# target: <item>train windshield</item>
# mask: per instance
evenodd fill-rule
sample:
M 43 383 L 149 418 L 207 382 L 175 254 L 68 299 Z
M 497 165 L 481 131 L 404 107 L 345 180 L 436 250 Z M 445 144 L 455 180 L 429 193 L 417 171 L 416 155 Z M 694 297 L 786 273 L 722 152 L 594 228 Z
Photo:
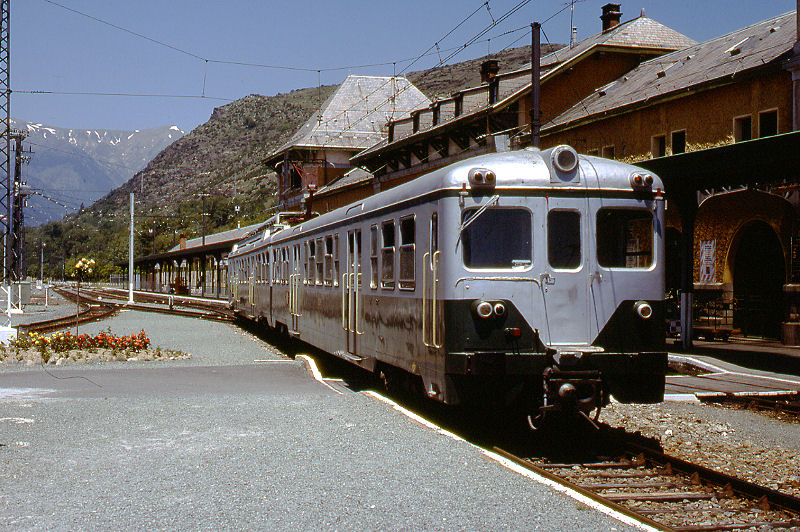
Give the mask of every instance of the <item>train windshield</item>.
M 597 211 L 597 259 L 600 266 L 622 268 L 649 268 L 653 263 L 654 236 L 653 229 L 653 217 L 651 212 L 647 210 L 604 208 Z
M 466 267 L 478 269 L 504 269 L 525 268 L 532 263 L 532 224 L 530 211 L 523 209 L 491 208 L 483 212 L 464 229 L 461 236 L 463 244 L 463 260 Z M 478 209 L 469 209 L 464 212 L 464 222 L 469 221 L 470 217 L 476 214 Z

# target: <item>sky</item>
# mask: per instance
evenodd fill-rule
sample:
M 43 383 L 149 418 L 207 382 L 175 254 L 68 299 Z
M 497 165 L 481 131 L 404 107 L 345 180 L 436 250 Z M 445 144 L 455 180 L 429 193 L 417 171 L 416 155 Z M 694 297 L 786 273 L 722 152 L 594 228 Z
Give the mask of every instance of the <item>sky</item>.
M 530 43 L 530 22 L 543 22 L 542 42 L 569 43 L 571 25 L 577 27 L 579 40 L 601 31 L 600 9 L 609 0 L 576 0 L 571 10 L 569 0 L 426 0 L 317 0 L 15 0 L 11 1 L 11 60 L 12 114 L 16 119 L 78 129 L 141 129 L 174 124 L 187 132 L 208 120 L 214 108 L 253 93 L 267 96 L 322 84 L 339 84 L 348 74 L 389 75 L 431 68 L 452 54 L 449 64 Z M 635 18 L 644 8 L 647 16 L 700 42 L 795 9 L 799 0 L 622 0 L 623 21 Z M 29 94 L 24 91 L 96 94 Z

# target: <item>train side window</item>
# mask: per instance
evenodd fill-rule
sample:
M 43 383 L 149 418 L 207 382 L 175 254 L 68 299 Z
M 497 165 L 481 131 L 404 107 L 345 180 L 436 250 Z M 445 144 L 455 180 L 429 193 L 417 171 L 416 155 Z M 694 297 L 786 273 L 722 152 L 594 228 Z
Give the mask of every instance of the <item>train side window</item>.
M 381 253 L 381 288 L 390 289 L 394 289 L 394 266 L 395 244 L 395 228 L 394 221 L 387 221 L 382 224 L 381 229 L 382 242 Z
M 324 282 L 325 286 L 332 286 L 333 276 L 333 237 L 328 235 L 325 239 L 324 271 Z
M 548 262 L 553 268 L 566 269 L 574 269 L 579 267 L 581 263 L 581 248 L 580 213 L 576 211 L 553 210 L 548 213 L 548 226 L 547 230 L 548 240 Z
M 370 227 L 370 262 L 371 268 L 370 289 L 377 289 L 379 276 L 378 263 L 378 233 L 377 224 Z
M 305 284 L 314 284 L 314 264 L 315 248 L 315 244 L 313 240 L 306 241 L 306 254 L 304 266 L 305 268 Z
M 339 286 L 340 259 L 339 237 L 337 233 L 333 238 L 333 254 L 334 258 L 333 271 L 333 286 Z
M 622 268 L 647 268 L 653 264 L 654 237 L 653 228 L 653 217 L 651 211 L 638 209 L 603 208 L 597 211 L 597 258 L 599 266 Z
M 413 216 L 400 219 L 399 271 L 398 282 L 400 289 L 413 290 L 415 287 L 415 220 Z
M 430 237 L 430 252 L 432 256 L 439 249 L 438 236 L 438 213 L 434 212 L 431 216 Z
M 316 270 L 315 283 L 318 285 L 322 285 L 323 283 L 325 252 L 323 240 L 322 238 L 318 238 L 316 242 Z
M 532 263 L 532 213 L 525 209 L 499 208 L 489 208 L 484 211 L 463 230 L 461 237 L 463 248 L 463 262 L 466 267 L 477 269 L 516 269 L 529 267 Z M 473 208 L 464 212 L 464 222 L 468 221 L 479 209 Z

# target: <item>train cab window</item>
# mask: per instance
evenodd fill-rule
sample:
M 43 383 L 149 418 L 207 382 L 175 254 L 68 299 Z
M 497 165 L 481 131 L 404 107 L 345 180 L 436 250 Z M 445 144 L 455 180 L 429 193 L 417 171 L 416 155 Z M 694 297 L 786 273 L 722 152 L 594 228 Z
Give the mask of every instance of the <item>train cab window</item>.
M 597 258 L 599 266 L 619 268 L 647 268 L 653 264 L 654 237 L 653 226 L 653 217 L 651 211 L 638 209 L 604 208 L 597 211 Z
M 413 290 L 415 286 L 415 218 L 412 216 L 400 220 L 399 270 L 398 283 L 400 289 Z
M 373 225 L 370 229 L 370 264 L 371 268 L 370 287 L 372 289 L 377 289 L 379 276 L 378 263 L 378 233 L 377 226 Z
M 390 289 L 394 289 L 394 265 L 395 243 L 395 226 L 393 221 L 383 222 L 381 229 L 382 244 L 381 251 L 381 288 Z
M 581 240 L 580 213 L 576 211 L 554 210 L 548 213 L 547 241 L 548 261 L 551 267 L 559 269 L 575 269 L 580 267 L 581 261 Z
M 516 269 L 529 267 L 532 263 L 532 215 L 527 209 L 488 208 L 463 229 L 461 236 L 463 247 L 463 259 L 465 267 L 477 269 Z M 464 212 L 464 220 L 467 224 L 479 209 L 470 209 Z
M 333 278 L 333 237 L 328 235 L 325 239 L 324 271 L 324 282 L 325 286 L 332 286 Z

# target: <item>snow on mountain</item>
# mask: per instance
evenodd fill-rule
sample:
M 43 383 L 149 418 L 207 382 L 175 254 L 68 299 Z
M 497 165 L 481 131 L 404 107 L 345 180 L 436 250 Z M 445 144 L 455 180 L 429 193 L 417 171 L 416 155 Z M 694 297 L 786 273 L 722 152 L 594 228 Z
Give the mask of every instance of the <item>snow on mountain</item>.
M 12 128 L 28 133 L 23 145 L 34 151 L 29 164 L 23 168 L 23 179 L 33 188 L 75 209 L 82 204 L 88 205 L 128 180 L 146 165 L 167 146 L 185 134 L 179 127 L 172 125 L 140 130 L 78 129 L 57 127 L 40 123 L 12 120 Z M 63 217 L 65 209 L 34 194 L 28 201 L 30 208 L 26 215 L 26 225 L 36 225 Z

